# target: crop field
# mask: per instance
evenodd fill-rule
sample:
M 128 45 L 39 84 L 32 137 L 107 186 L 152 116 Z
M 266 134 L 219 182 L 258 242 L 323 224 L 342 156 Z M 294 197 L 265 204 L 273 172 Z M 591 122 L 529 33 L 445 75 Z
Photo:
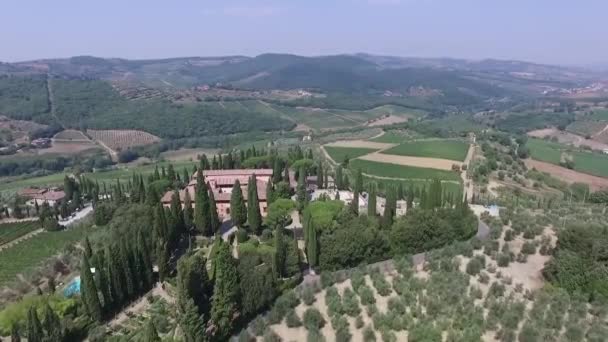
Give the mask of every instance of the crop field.
M 394 155 L 409 156 L 447 159 L 457 161 L 463 161 L 466 157 L 469 146 L 467 143 L 457 140 L 430 140 L 426 141 L 416 141 L 405 143 L 381 152 L 381 153 Z
M 27 234 L 40 228 L 40 223 L 36 221 L 28 221 L 24 222 L 18 222 L 12 223 L 0 224 L 0 245 L 6 244 Z
M 377 151 L 377 149 L 367 148 L 356 148 L 333 146 L 324 146 L 324 148 L 332 159 L 337 163 L 341 163 L 347 157 L 350 159 L 352 159 Z
M 602 120 L 603 121 L 589 120 L 576 120 L 566 127 L 566 130 L 575 133 L 584 137 L 592 136 L 600 131 L 604 127 L 608 124 L 608 121 Z
M 459 182 L 461 181 L 459 174 L 451 171 L 440 170 L 428 168 L 424 168 L 402 165 L 369 161 L 367 160 L 355 159 L 350 161 L 349 166 L 351 170 L 361 169 L 363 173 L 374 176 L 404 179 L 432 179 L 447 180 Z
M 21 273 L 27 273 L 34 269 L 47 259 L 59 253 L 63 248 L 80 240 L 85 236 L 89 228 L 83 226 L 79 226 L 66 231 L 54 232 L 43 232 L 12 247 L 4 250 L 0 252 L 0 284 L 0 288 L 15 280 L 16 276 Z
M 564 146 L 551 142 L 539 139 L 528 139 L 527 145 L 530 150 L 530 154 L 532 158 L 538 160 L 555 164 L 559 164 L 561 159 L 561 150 Z
M 388 114 L 389 115 L 400 116 L 410 118 L 414 118 L 421 117 L 427 114 L 427 112 L 423 110 L 409 108 L 396 105 L 384 105 L 366 111 L 367 113 L 371 113 L 377 115 L 384 115 Z
M 594 110 L 592 117 L 593 119 L 598 120 L 604 121 L 608 121 L 608 110 Z
M 60 132 L 56 134 L 53 138 L 55 139 L 64 140 L 84 140 L 88 141 L 91 140 L 87 137 L 80 131 L 68 129 Z
M 114 151 L 126 149 L 132 147 L 146 145 L 160 141 L 160 138 L 144 131 L 132 130 L 88 130 L 87 133 L 94 139 L 102 142 Z
M 572 153 L 574 160 L 574 169 L 582 172 L 597 176 L 604 177 L 608 177 L 608 156 L 603 154 L 598 153 L 584 152 L 574 152 Z

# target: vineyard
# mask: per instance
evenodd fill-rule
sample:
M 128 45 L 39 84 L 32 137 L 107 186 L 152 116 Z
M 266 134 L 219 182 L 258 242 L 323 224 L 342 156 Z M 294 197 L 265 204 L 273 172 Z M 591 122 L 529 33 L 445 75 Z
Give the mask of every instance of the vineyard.
M 39 222 L 35 221 L 28 221 L 26 222 L 18 222 L 3 224 L 0 225 L 0 246 L 10 242 L 40 228 Z
M 136 130 L 88 130 L 87 133 L 94 139 L 101 142 L 108 147 L 116 151 L 126 149 L 132 147 L 151 144 L 160 141 L 160 138 L 147 132 Z
M 18 274 L 30 272 L 35 268 L 39 266 L 47 259 L 61 252 L 64 248 L 77 242 L 83 238 L 87 232 L 87 226 L 80 226 L 68 230 L 57 232 L 43 232 L 12 247 L 0 252 L 0 284 L 0 288 L 15 280 Z
M 88 141 L 89 140 L 81 131 L 68 129 L 60 132 L 55 135 L 53 139 L 59 140 L 80 141 L 84 140 Z

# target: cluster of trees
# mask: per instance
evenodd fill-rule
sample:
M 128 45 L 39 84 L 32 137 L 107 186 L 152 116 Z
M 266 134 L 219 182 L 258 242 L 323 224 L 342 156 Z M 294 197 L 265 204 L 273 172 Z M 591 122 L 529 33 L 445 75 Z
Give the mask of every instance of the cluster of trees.
M 548 280 L 572 293 L 584 293 L 590 300 L 599 299 L 608 299 L 608 274 L 606 270 L 608 266 L 608 253 L 606 247 L 608 243 L 608 226 L 578 222 L 569 225 L 558 232 L 558 243 L 552 259 L 545 265 L 543 274 Z
M 32 158 L 26 157 L 12 158 L 0 161 L 0 176 L 21 176 L 31 174 L 54 172 L 64 171 L 67 168 L 77 168 L 80 172 L 91 171 L 94 169 L 103 169 L 113 164 L 111 160 L 107 156 L 99 154 L 89 154 L 83 155 L 79 154 L 71 157 L 61 156 L 49 156 Z
M 394 188 L 388 188 L 384 213 L 380 216 L 376 211 L 376 188 L 372 185 L 368 194 L 368 215 L 358 215 L 359 204 L 355 200 L 348 206 L 344 206 L 341 201 L 331 200 L 313 202 L 304 211 L 303 224 L 307 258 L 310 266 L 326 270 L 334 270 L 382 260 L 397 256 L 417 253 L 446 245 L 458 240 L 464 240 L 473 236 L 477 230 L 477 219 L 468 207 L 466 200 L 462 201 L 448 193 L 444 193 L 441 183 L 436 179 L 428 189 L 419 190 L 419 201 L 415 208 L 413 204 L 415 189 L 397 196 L 398 190 Z M 396 204 L 398 196 L 404 196 L 409 201 L 407 215 L 396 218 Z M 362 180 L 360 174 L 355 177 L 354 194 L 360 193 Z

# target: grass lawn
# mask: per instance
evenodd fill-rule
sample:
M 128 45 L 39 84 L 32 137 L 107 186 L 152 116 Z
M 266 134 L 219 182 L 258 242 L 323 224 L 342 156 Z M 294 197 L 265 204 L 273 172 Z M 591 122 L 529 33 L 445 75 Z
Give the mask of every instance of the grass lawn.
M 27 234 L 31 232 L 40 228 L 40 223 L 37 221 L 27 221 L 25 222 L 20 222 L 1 224 L 0 227 L 0 245 L 7 243 Z
M 602 177 L 608 177 L 608 156 L 599 153 L 583 152 L 574 152 L 572 153 L 574 160 L 574 169 L 578 171 Z
M 426 141 L 416 141 L 404 143 L 382 152 L 381 153 L 385 154 L 422 157 L 448 159 L 458 161 L 463 161 L 466 157 L 469 145 L 469 144 L 459 140 L 430 140 Z
M 608 110 L 594 110 L 592 117 L 593 119 L 598 120 L 604 120 L 602 121 L 608 120 Z
M 350 159 L 352 159 L 377 151 L 377 149 L 365 148 L 354 148 L 346 147 L 328 146 L 324 146 L 324 148 L 332 159 L 337 163 L 341 163 L 347 156 Z
M 530 155 L 533 159 L 541 161 L 555 164 L 559 164 L 561 159 L 561 150 L 564 146 L 560 145 L 560 144 L 547 141 L 540 139 L 528 139 L 527 145 L 530 150 Z
M 461 181 L 459 174 L 451 171 L 447 171 L 427 168 L 423 168 L 408 166 L 386 163 L 376 162 L 358 159 L 350 160 L 349 168 L 354 171 L 354 170 L 361 169 L 363 173 L 383 177 L 400 178 L 405 180 L 410 179 L 434 179 L 458 181 Z
M 31 271 L 49 258 L 59 253 L 68 245 L 74 244 L 83 238 L 88 232 L 90 228 L 84 225 L 79 225 L 69 230 L 57 232 L 43 232 L 14 246 L 0 252 L 0 283 L 0 287 L 5 285 L 10 282 L 15 280 L 17 275 L 21 273 L 25 274 Z
M 383 143 L 389 143 L 398 144 L 406 142 L 415 139 L 423 138 L 424 136 L 421 134 L 411 130 L 389 130 L 382 135 L 376 138 L 368 140 L 368 141 Z

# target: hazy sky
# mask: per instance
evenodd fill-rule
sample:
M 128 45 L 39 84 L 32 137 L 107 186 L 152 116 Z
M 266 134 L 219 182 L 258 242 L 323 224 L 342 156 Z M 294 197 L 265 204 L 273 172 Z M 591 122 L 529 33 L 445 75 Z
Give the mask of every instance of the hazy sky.
M 519 59 L 531 61 L 567 64 L 608 64 L 608 0 L 280 0 L 32 0 L 3 0 L 0 6 L 0 61 L 12 61 L 80 55 L 92 55 L 104 57 L 149 58 L 186 56 L 239 55 L 255 55 L 267 52 L 281 52 L 310 55 L 363 52 L 404 56 Z

